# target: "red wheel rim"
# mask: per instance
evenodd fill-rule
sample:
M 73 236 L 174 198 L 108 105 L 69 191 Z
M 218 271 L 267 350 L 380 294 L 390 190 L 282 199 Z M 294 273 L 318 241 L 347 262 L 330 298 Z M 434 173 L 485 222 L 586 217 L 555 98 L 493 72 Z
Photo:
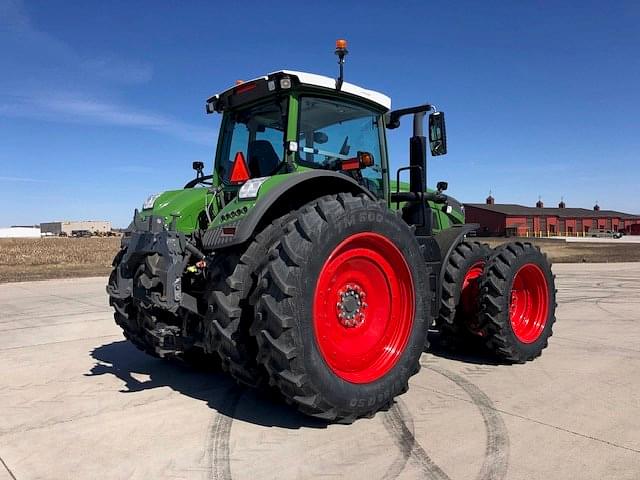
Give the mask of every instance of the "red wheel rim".
M 381 378 L 394 367 L 406 347 L 412 327 L 414 314 L 414 291 L 411 273 L 403 255 L 393 243 L 381 235 L 367 232 L 352 235 L 339 244 L 328 257 L 319 275 L 314 296 L 313 313 L 314 331 L 321 355 L 333 372 L 341 378 L 352 383 L 369 383 Z
M 549 308 L 548 287 L 546 278 L 541 268 L 534 264 L 524 264 L 515 274 L 512 285 L 509 311 L 511 326 L 516 337 L 523 343 L 531 343 L 536 341 L 544 330 L 547 320 Z
M 479 261 L 474 264 L 471 267 L 466 273 L 461 286 L 460 303 L 462 306 L 463 313 L 468 316 L 476 314 L 478 310 L 479 284 L 479 278 L 482 274 L 484 269 L 485 261 Z

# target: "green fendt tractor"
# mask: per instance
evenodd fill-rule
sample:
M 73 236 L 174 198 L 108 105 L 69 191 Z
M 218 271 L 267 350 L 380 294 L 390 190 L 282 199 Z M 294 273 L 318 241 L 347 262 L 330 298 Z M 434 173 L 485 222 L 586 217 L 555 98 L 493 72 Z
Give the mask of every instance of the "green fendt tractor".
M 137 212 L 123 239 L 107 289 L 116 320 L 129 340 L 152 356 L 217 360 L 240 383 L 252 386 L 271 385 L 302 412 L 329 420 L 347 422 L 388 407 L 396 396 L 408 390 L 408 379 L 418 371 L 429 328 L 436 326 L 446 337 L 475 339 L 505 362 L 523 362 L 536 357 L 547 344 L 555 317 L 555 286 L 549 263 L 541 252 L 529 243 L 509 243 L 494 250 L 465 238 L 478 226 L 464 224 L 463 207 L 444 193 L 446 182 L 439 182 L 436 190 L 426 190 L 427 145 L 433 157 L 447 152 L 444 114 L 429 104 L 392 111 L 389 97 L 342 81 L 346 44 L 339 40 L 336 51 L 341 71 L 338 79 L 294 71 L 280 71 L 240 84 L 206 100 L 206 112 L 223 114 L 212 176 L 203 174 L 203 163 L 193 162 L 198 175 L 182 189 L 151 196 Z M 386 131 L 397 128 L 405 114 L 414 116 L 408 165 L 390 176 Z M 423 123 L 428 113 L 428 140 L 423 134 Z M 399 181 L 403 171 L 409 183 Z

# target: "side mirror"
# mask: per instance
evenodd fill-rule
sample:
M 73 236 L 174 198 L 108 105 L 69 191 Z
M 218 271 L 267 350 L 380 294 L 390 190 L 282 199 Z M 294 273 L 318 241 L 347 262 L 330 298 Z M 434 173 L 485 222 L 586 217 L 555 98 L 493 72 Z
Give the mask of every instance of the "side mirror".
M 197 173 L 197 178 L 199 178 L 204 175 L 203 171 L 204 167 L 204 163 L 200 161 L 195 161 L 192 163 L 192 167 Z
M 204 163 L 200 161 L 194 161 L 192 164 L 192 168 L 197 171 L 200 171 L 204 169 Z
M 444 112 L 434 112 L 429 115 L 429 136 L 430 148 L 432 156 L 437 156 L 447 154 L 446 130 Z
M 436 187 L 438 192 L 446 191 L 448 188 L 448 183 L 443 181 L 441 181 L 437 183 Z

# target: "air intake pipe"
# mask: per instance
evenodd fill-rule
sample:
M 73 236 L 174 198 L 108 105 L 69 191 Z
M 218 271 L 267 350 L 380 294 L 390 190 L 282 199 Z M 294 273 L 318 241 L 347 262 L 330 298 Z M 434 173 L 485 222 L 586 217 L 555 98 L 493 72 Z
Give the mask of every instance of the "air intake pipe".
M 425 110 L 414 114 L 413 119 L 413 134 L 410 140 L 410 166 L 412 167 L 410 171 L 410 192 L 421 193 L 426 191 L 427 165 L 426 157 L 427 155 L 427 144 L 426 138 L 423 134 L 423 124 L 426 114 Z

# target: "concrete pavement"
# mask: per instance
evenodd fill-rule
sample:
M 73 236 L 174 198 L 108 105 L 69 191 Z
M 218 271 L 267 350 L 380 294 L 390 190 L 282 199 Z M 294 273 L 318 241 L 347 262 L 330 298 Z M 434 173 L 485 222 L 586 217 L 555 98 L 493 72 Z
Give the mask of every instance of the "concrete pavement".
M 0 479 L 70 478 L 301 479 L 309 478 L 564 479 L 640 479 L 640 264 L 556 264 L 559 305 L 555 333 L 542 357 L 525 365 L 499 366 L 477 356 L 454 358 L 437 350 L 423 355 L 423 370 L 411 380 L 411 388 L 390 411 L 348 426 L 326 425 L 295 413 L 286 406 L 237 387 L 223 375 L 194 370 L 146 356 L 125 341 L 111 316 L 104 291 L 105 278 L 75 279 L 0 285 L 0 464 Z

